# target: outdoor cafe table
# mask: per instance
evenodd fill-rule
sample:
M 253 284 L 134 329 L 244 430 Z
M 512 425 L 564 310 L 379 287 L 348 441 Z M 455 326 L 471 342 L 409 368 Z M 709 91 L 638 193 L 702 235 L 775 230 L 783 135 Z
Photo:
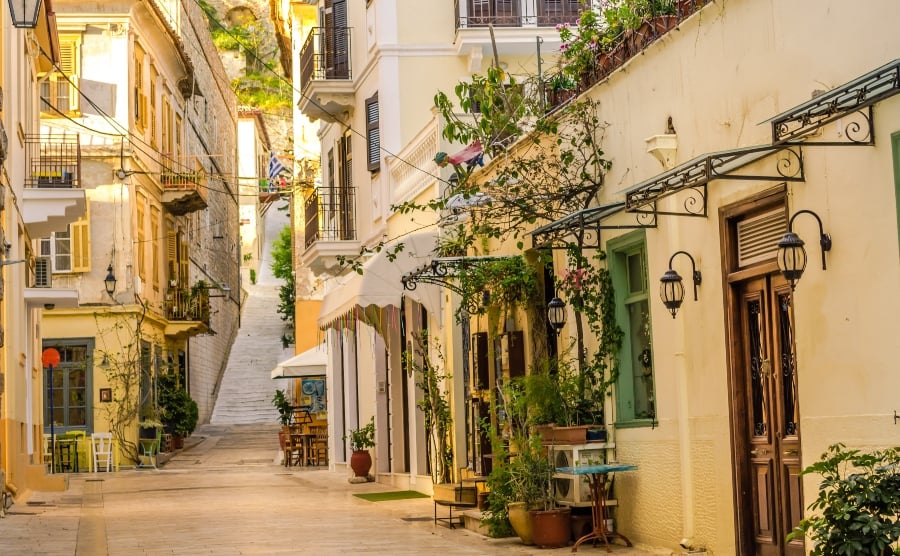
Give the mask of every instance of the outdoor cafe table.
M 629 547 L 633 545 L 630 540 L 622 534 L 610 531 L 606 528 L 607 510 L 607 501 L 606 486 L 608 473 L 637 470 L 637 466 L 617 463 L 610 464 L 561 467 L 555 469 L 557 473 L 568 475 L 584 475 L 588 477 L 592 503 L 592 531 L 578 539 L 573 547 L 572 552 L 576 552 L 579 545 L 590 540 L 603 540 L 609 553 L 609 538 L 621 538 Z

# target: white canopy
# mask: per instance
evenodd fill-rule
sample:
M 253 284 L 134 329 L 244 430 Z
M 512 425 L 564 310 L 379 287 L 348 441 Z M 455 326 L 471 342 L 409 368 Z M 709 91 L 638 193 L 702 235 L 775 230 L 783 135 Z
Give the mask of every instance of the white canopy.
M 390 243 L 364 263 L 362 267 L 362 274 L 352 273 L 348 276 L 336 279 L 337 283 L 330 288 L 323 300 L 318 319 L 319 328 L 326 328 L 333 322 L 358 306 L 364 309 L 370 306 L 384 307 L 393 306 L 399 307 L 401 299 L 404 295 L 422 304 L 431 312 L 437 313 L 440 308 L 440 288 L 423 283 L 415 291 L 405 291 L 401 279 L 403 275 L 431 262 L 437 246 L 437 230 L 429 230 L 410 234 Z M 404 244 L 403 250 L 395 255 L 389 255 L 398 243 Z
M 327 355 L 325 344 L 320 344 L 278 364 L 271 372 L 271 379 L 294 378 L 299 378 L 313 376 L 325 375 L 326 371 Z

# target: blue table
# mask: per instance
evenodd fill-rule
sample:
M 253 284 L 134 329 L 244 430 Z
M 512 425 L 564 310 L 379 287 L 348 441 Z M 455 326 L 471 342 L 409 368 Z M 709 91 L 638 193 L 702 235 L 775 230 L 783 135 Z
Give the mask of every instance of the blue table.
M 578 539 L 573 547 L 572 552 L 576 552 L 579 545 L 590 540 L 603 540 L 609 553 L 609 538 L 621 538 L 628 547 L 632 546 L 631 541 L 622 534 L 610 531 L 606 528 L 607 510 L 607 502 L 606 486 L 608 473 L 637 470 L 637 465 L 616 464 L 591 465 L 568 467 L 560 467 L 556 469 L 556 473 L 572 475 L 584 475 L 588 477 L 592 501 L 592 531 Z

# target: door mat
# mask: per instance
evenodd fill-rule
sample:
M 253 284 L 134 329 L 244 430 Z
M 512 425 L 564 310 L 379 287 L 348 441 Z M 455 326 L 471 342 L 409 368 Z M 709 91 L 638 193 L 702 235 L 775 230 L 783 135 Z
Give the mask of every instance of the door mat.
M 403 491 L 393 491 L 369 493 L 357 494 L 353 495 L 357 497 L 372 502 L 388 501 L 419 498 L 430 498 L 430 496 L 420 492 L 409 490 Z

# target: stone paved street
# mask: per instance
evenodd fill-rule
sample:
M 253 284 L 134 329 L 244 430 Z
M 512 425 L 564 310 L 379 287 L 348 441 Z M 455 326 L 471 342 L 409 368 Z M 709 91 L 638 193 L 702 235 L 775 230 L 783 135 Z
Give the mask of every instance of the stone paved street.
M 523 546 L 517 539 L 490 539 L 462 529 L 452 530 L 432 524 L 433 507 L 430 498 L 373 503 L 354 497 L 354 493 L 391 490 L 376 483 L 349 485 L 346 472 L 312 468 L 285 468 L 278 464 L 277 425 L 206 426 L 199 429 L 184 448 L 158 470 L 147 469 L 100 474 L 71 474 L 67 492 L 33 494 L 29 502 L 13 505 L 10 515 L 0 521 L 0 556 L 100 555 L 295 554 L 323 555 L 354 554 L 420 555 L 571 554 L 571 549 L 543 550 Z M 612 551 L 615 556 L 636 556 L 650 553 L 618 547 Z M 606 554 L 601 547 L 582 546 L 578 554 Z

